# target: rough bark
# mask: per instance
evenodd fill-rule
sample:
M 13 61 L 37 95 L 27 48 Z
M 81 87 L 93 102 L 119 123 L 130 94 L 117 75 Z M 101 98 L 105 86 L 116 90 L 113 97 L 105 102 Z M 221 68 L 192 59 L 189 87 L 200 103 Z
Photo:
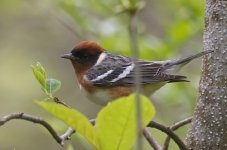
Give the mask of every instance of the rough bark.
M 199 96 L 197 102 L 193 120 L 192 121 L 192 127 L 188 134 L 186 142 L 189 149 L 198 150 L 227 150 L 227 0 L 206 0 L 205 24 L 204 39 L 204 50 L 214 50 L 214 52 L 205 57 L 203 61 L 202 74 L 201 81 L 200 79 Z

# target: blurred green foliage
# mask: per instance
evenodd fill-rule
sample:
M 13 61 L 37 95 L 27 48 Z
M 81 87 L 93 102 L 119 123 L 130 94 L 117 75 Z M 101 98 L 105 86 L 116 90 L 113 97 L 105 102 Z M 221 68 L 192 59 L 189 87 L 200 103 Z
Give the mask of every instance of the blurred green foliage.
M 89 39 L 91 38 L 98 42 L 106 48 L 111 51 L 121 53 L 126 55 L 130 55 L 130 51 L 128 33 L 128 18 L 126 13 L 122 13 L 118 14 L 117 12 L 118 7 L 135 7 L 133 6 L 126 6 L 132 4 L 126 0 L 113 1 L 95 0 L 85 1 L 65 0 L 67 1 L 61 0 L 56 3 L 56 5 L 64 10 L 67 14 L 73 18 L 77 26 L 76 30 L 84 36 L 84 39 Z M 161 38 L 152 34 L 146 34 L 145 24 L 141 21 L 138 26 L 139 36 L 139 42 L 141 58 L 152 59 L 158 58 L 162 59 L 170 55 L 169 53 L 173 54 L 182 47 L 191 38 L 197 34 L 201 33 L 203 28 L 203 9 L 204 1 L 189 0 L 191 1 L 183 0 L 174 0 L 170 2 L 162 1 L 158 5 L 162 5 L 165 12 L 167 8 L 171 16 L 168 16 L 171 21 L 163 25 L 164 36 Z M 158 51 L 160 56 L 155 56 L 153 51 Z M 168 7 L 164 4 L 168 2 Z M 143 1 L 144 3 L 148 3 L 148 1 Z M 139 11 L 139 16 L 141 13 Z
M 33 103 L 31 99 L 39 97 L 43 97 L 43 93 L 37 90 L 37 84 L 31 74 L 29 66 L 38 60 L 45 64 L 50 72 L 49 76 L 57 78 L 62 81 L 62 89 L 56 94 L 61 96 L 67 103 L 79 110 L 91 118 L 95 117 L 100 108 L 94 104 L 90 103 L 79 90 L 78 86 L 74 85 L 75 81 L 71 65 L 67 62 L 60 60 L 59 56 L 72 48 L 74 44 L 82 40 L 92 40 L 97 42 L 110 51 L 116 53 L 130 56 L 130 46 L 128 34 L 128 15 L 122 9 L 122 4 L 127 5 L 127 0 L 51 0 L 47 1 L 15 0 L 0 0 L 0 16 L 1 20 L 0 25 L 0 66 L 1 70 L 0 75 L 0 91 L 1 107 L 0 114 L 2 115 L 17 111 L 23 111 L 40 116 L 44 116 L 57 128 L 61 127 L 59 132 L 63 132 L 65 126 L 54 120 L 47 114 L 39 110 Z M 198 51 L 202 51 L 202 39 L 204 11 L 204 1 L 190 0 L 146 0 L 143 9 L 138 12 L 138 28 L 139 38 L 140 58 L 151 60 L 162 60 L 175 58 Z M 168 84 L 164 87 L 151 98 L 157 110 L 155 120 L 164 124 L 169 125 L 192 114 L 196 99 L 200 68 L 198 64 L 192 62 L 179 73 L 187 76 L 193 82 L 187 83 Z M 61 149 L 52 138 L 41 129 L 38 129 L 30 124 L 21 122 L 12 122 L 0 128 L 0 149 L 32 149 Z M 159 142 L 163 142 L 165 135 L 155 130 L 152 133 Z M 180 135 L 185 136 L 187 129 L 186 127 L 178 131 Z M 173 150 L 177 149 L 176 144 L 171 144 Z

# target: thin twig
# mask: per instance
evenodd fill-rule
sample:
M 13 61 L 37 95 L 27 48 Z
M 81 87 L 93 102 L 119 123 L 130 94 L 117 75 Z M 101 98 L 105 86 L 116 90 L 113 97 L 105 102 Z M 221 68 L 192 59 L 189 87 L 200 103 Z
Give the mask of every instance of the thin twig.
M 63 141 L 68 140 L 70 140 L 72 134 L 75 133 L 75 130 L 69 127 L 65 133 L 60 136 L 60 137 Z
M 153 138 L 151 134 L 148 130 L 149 129 L 145 128 L 143 130 L 143 134 L 144 136 L 147 140 L 151 147 L 153 147 L 154 150 L 162 150 L 161 146 L 159 145 L 157 141 Z
M 187 124 L 191 123 L 193 117 L 192 116 L 185 119 L 175 123 L 175 124 L 170 127 L 170 129 L 174 131 L 175 130 L 176 130 L 181 127 Z
M 191 117 L 193 116 L 189 117 L 176 123 L 169 128 L 173 131 L 174 131 L 183 126 L 187 124 L 191 123 L 191 121 L 193 117 Z M 167 136 L 164 143 L 163 150 L 168 150 L 169 145 L 170 141 L 170 136 Z
M 28 121 L 39 124 L 46 128 L 52 136 L 57 142 L 58 143 L 62 146 L 64 145 L 64 141 L 69 139 L 69 137 L 75 132 L 72 132 L 72 131 L 68 129 L 62 136 L 59 136 L 55 130 L 53 129 L 51 125 L 42 119 L 42 118 L 26 114 L 22 112 L 18 112 L 14 113 L 4 116 L 0 118 L 0 126 L 1 126 L 10 121 L 11 120 L 16 119 L 20 119 Z
M 96 121 L 96 119 L 91 119 L 90 121 L 93 126 L 95 125 Z
M 56 97 L 54 97 L 53 100 L 55 103 L 60 104 L 66 107 L 70 108 L 72 108 L 68 105 L 63 101 Z
M 135 88 L 136 96 L 135 101 L 136 105 L 136 109 L 137 127 L 137 132 L 138 136 L 137 145 L 137 149 L 141 150 L 143 149 L 142 138 L 143 134 L 142 121 L 142 116 L 141 112 L 142 112 L 140 97 L 140 71 L 136 60 L 139 56 L 137 33 L 137 11 L 135 10 L 133 11 L 128 11 L 129 17 L 129 33 L 131 44 L 131 50 L 133 58 L 133 62 L 135 65 L 134 69 L 135 71 L 134 75 L 135 77 L 134 82 L 135 80 Z
M 160 124 L 153 121 L 152 121 L 148 124 L 148 128 L 149 127 L 155 128 L 165 133 L 172 138 L 181 150 L 187 150 L 186 146 L 182 140 L 178 137 L 179 136 L 175 134 L 170 128 L 166 127 L 165 126 Z

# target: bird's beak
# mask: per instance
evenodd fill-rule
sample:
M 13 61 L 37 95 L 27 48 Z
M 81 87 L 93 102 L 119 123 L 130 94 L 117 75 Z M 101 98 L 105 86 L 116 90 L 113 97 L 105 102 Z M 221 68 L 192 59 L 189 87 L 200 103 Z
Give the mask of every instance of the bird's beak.
M 73 57 L 72 53 L 67 53 L 69 54 L 65 54 L 61 56 L 61 58 L 70 59 L 70 60 L 74 60 L 74 55 Z

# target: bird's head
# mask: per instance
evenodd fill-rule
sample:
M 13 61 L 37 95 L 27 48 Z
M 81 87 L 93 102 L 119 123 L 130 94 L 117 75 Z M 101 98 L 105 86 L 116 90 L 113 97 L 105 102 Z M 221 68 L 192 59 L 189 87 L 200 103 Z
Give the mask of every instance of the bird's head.
M 89 69 L 91 67 L 96 63 L 100 55 L 104 50 L 103 48 L 96 43 L 91 41 L 85 41 L 81 42 L 74 47 L 70 53 L 62 55 L 61 57 L 67 59 L 69 59 L 72 63 L 76 71 Z

